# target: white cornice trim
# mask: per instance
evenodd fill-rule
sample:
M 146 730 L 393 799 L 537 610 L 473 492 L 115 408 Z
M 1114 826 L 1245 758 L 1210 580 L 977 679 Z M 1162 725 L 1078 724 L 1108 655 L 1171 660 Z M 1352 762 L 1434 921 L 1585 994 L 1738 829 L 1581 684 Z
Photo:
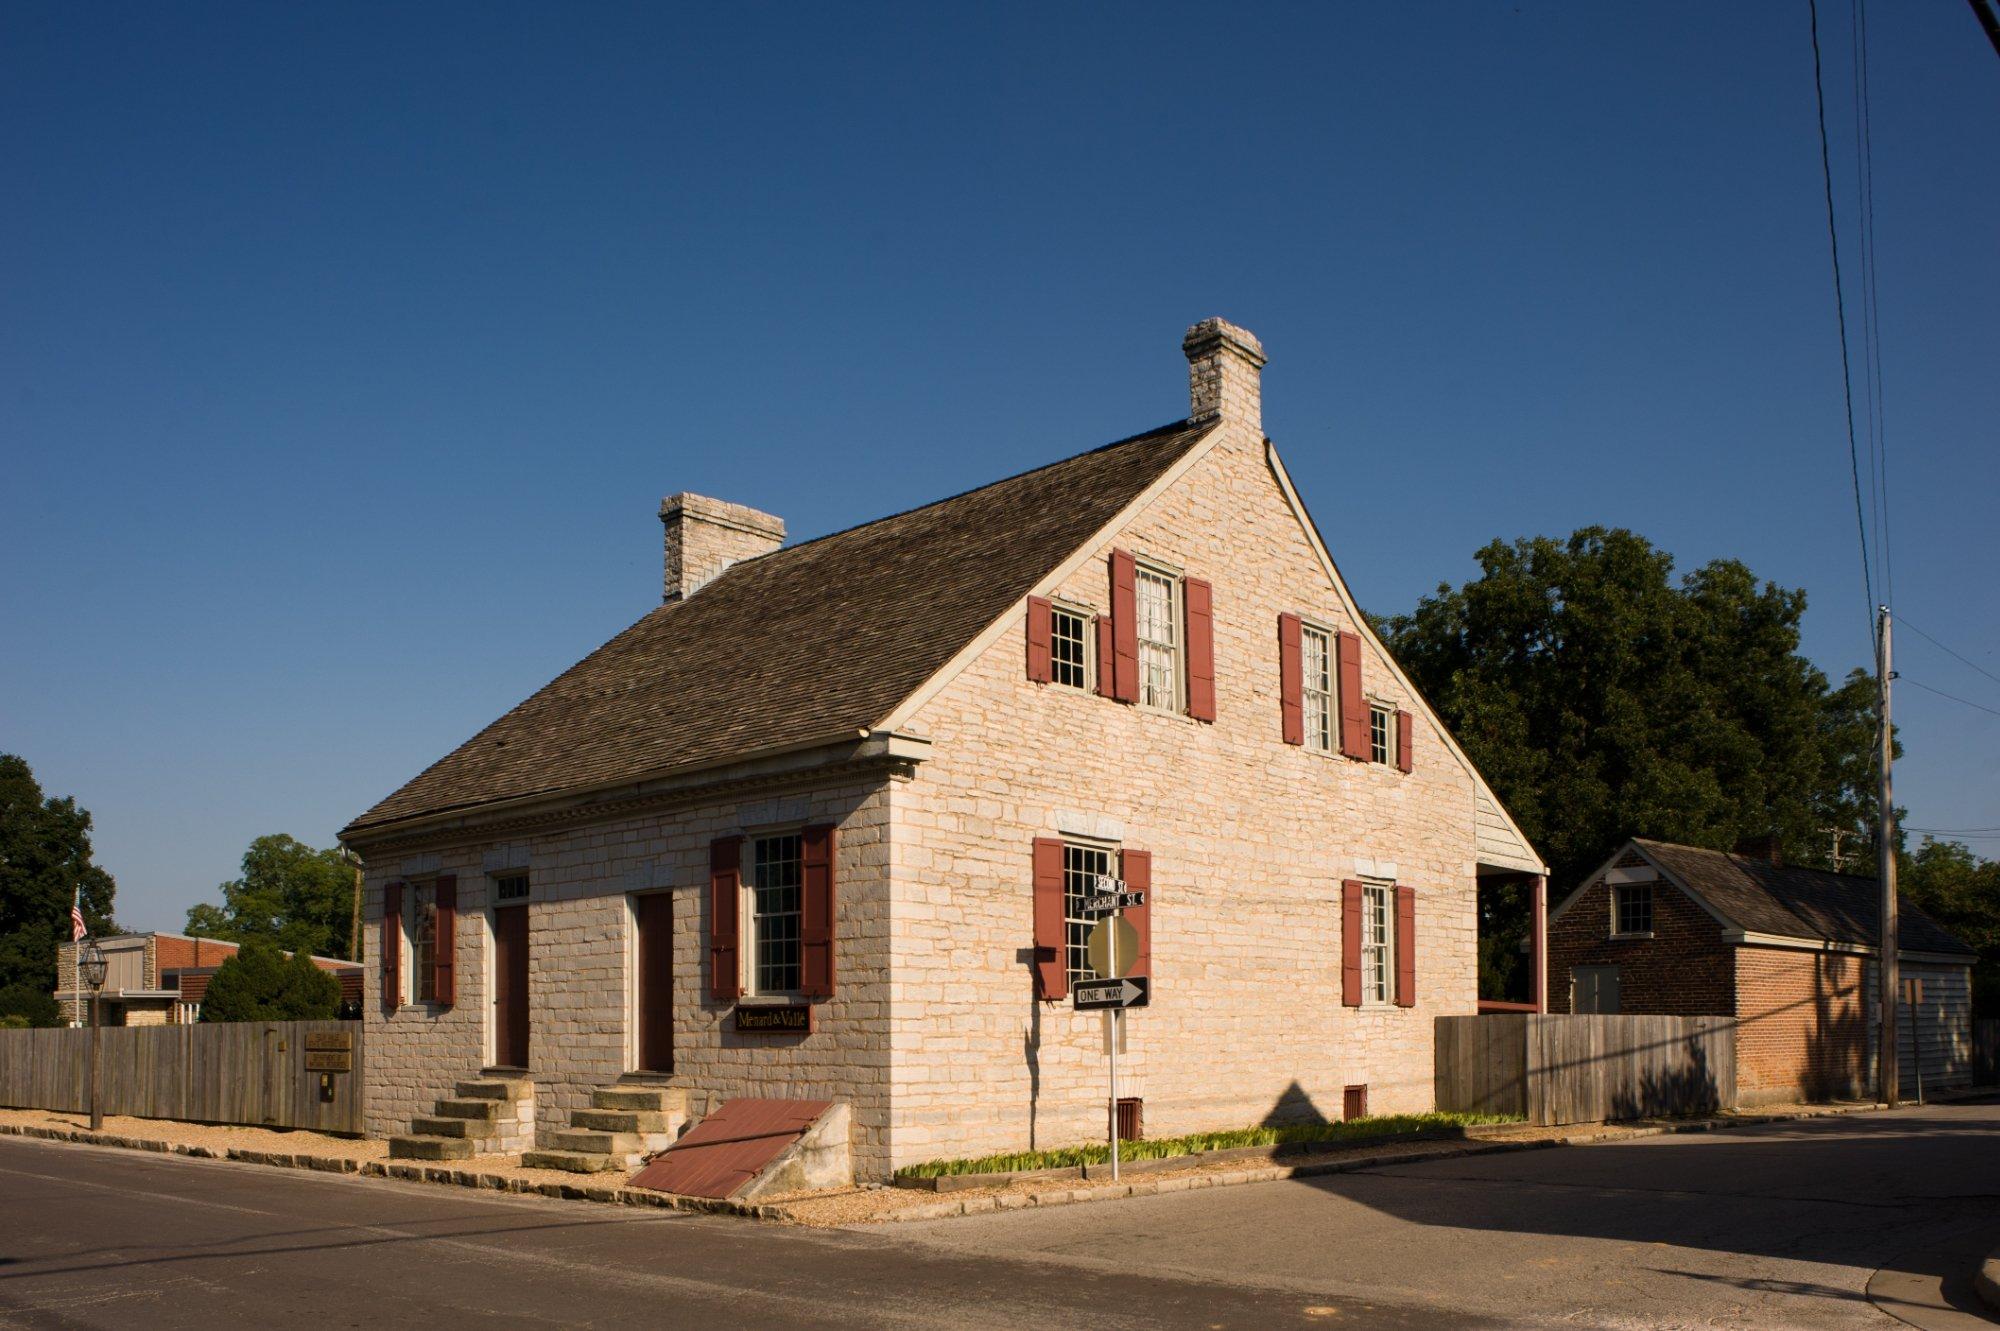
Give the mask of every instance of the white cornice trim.
M 1879 946 L 1771 934 L 1739 929 L 1724 931 L 1724 940 L 1733 944 L 1871 957 L 1879 955 Z M 1969 955 L 1898 948 L 1898 960 L 1970 966 L 1975 959 Z
M 1375 633 L 1344 580 L 1280 458 L 1273 441 L 1265 439 L 1266 462 L 1338 596 L 1358 630 L 1375 648 L 1410 698 L 1442 738 L 1449 751 L 1473 780 L 1479 793 L 1485 795 L 1516 838 L 1526 861 L 1536 866 L 1536 872 L 1546 876 L 1548 868 L 1448 728 Z

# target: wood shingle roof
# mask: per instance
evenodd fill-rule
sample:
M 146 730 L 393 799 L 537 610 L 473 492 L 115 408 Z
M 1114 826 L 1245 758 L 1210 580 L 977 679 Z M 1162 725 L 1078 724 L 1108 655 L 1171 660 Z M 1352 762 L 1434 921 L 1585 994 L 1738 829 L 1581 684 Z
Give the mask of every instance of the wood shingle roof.
M 1176 423 L 925 506 L 735 564 L 687 600 L 663 604 L 353 821 L 342 837 L 414 819 L 530 796 L 551 795 L 704 767 L 817 742 L 832 743 L 875 725 L 1199 443 L 1213 423 Z

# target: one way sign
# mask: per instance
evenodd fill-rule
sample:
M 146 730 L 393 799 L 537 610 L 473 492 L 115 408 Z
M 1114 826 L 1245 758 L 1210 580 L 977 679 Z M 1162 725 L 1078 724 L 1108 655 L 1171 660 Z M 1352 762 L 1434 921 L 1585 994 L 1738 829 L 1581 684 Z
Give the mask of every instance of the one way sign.
M 1073 1009 L 1079 1011 L 1129 1008 L 1147 1006 L 1149 1002 L 1149 978 L 1141 976 L 1119 979 L 1077 982 L 1072 988 Z

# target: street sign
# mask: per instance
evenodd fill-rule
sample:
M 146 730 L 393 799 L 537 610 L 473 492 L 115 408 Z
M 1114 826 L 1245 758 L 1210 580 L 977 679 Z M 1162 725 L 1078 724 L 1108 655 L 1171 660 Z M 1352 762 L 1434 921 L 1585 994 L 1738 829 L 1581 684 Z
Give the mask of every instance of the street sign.
M 1083 918 L 1098 918 L 1124 909 L 1143 907 L 1146 903 L 1145 891 L 1130 891 L 1120 890 L 1080 898 L 1078 904 L 1078 915 Z
M 1124 978 L 1092 981 L 1079 981 L 1072 988 L 1074 1010 L 1080 1011 L 1118 1009 L 1147 1006 L 1149 1001 L 1149 979 L 1145 977 L 1128 977 Z
M 1137 960 L 1139 939 L 1136 928 L 1122 917 L 1114 915 L 1101 918 L 1091 929 L 1086 938 L 1086 959 L 1091 971 L 1100 977 L 1116 978 L 1128 975 Z

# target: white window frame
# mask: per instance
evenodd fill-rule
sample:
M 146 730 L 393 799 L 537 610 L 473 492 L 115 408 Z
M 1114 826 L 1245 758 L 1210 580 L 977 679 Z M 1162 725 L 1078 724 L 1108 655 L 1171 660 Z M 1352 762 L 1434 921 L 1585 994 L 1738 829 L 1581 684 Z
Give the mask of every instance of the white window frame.
M 1064 837 L 1064 963 L 1069 986 L 1099 978 L 1084 959 L 1085 943 L 1090 929 L 1097 921 L 1072 913 L 1072 905 L 1080 896 L 1095 891 L 1095 877 L 1099 874 L 1116 878 L 1120 869 L 1119 848 L 1116 843 L 1076 837 Z
M 1338 709 L 1337 705 L 1338 671 L 1335 656 L 1336 632 L 1330 628 L 1307 621 L 1301 621 L 1301 695 L 1305 748 L 1329 755 L 1337 751 Z M 1316 649 L 1319 655 L 1319 679 L 1316 687 L 1312 660 Z
M 1368 702 L 1370 731 L 1369 736 L 1371 761 L 1380 764 L 1395 763 L 1397 738 L 1396 733 L 1395 709 L 1386 703 L 1371 698 Z
M 1364 879 L 1362 889 L 1362 931 L 1361 958 L 1363 1007 L 1393 1007 L 1397 996 L 1395 883 L 1386 880 Z M 1378 900 L 1380 907 L 1380 942 L 1372 937 L 1377 923 L 1374 914 Z M 1371 960 L 1376 960 L 1380 970 L 1371 972 Z
M 1653 881 L 1610 885 L 1610 938 L 1615 939 L 1628 939 L 1641 940 L 1655 937 L 1654 927 L 1657 898 L 1653 890 L 1656 885 Z M 1628 892 L 1641 891 L 1645 894 L 1646 928 L 1629 931 L 1623 927 L 1624 908 Z
M 778 1001 L 799 998 L 803 993 L 803 827 L 789 827 L 762 831 L 745 837 L 746 860 L 739 875 L 741 936 L 739 940 L 740 989 L 744 999 Z M 788 911 L 764 913 L 759 910 L 758 885 L 765 844 L 788 839 L 794 844 L 794 908 Z M 792 919 L 794 957 L 791 964 L 797 982 L 790 988 L 764 986 L 760 958 L 765 919 Z
M 1185 699 L 1185 621 L 1183 576 L 1178 572 L 1151 561 L 1135 560 L 1134 618 L 1137 637 L 1138 705 L 1157 712 L 1180 713 Z M 1150 586 L 1163 588 L 1166 605 L 1166 639 L 1146 636 L 1145 589 Z M 1164 696 L 1153 690 L 1160 656 L 1164 655 Z
M 1064 601 L 1051 601 L 1050 659 L 1050 679 L 1053 684 L 1063 687 L 1071 687 L 1087 692 L 1093 689 L 1096 675 L 1094 622 L 1096 617 L 1092 609 Z M 1064 615 L 1078 621 L 1081 638 L 1080 669 L 1081 678 L 1073 683 L 1060 677 L 1064 663 L 1057 654 L 1056 644 L 1060 640 L 1056 632 L 1056 620 Z

